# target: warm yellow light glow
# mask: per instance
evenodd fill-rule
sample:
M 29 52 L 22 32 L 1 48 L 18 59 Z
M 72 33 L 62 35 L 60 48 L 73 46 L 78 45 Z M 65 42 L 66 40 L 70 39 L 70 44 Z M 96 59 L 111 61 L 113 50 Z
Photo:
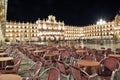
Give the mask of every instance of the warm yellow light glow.
M 97 25 L 102 25 L 106 23 L 106 21 L 101 19 L 98 21 L 97 20 Z

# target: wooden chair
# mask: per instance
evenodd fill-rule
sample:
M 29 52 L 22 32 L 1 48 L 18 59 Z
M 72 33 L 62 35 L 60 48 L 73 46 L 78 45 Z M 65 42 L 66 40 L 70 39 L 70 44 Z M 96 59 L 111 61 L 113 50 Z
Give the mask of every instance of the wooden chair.
M 22 58 L 20 57 L 19 56 L 17 60 L 16 60 L 14 65 L 8 65 L 3 69 L 0 70 L 0 73 L 17 73 L 19 69 Z

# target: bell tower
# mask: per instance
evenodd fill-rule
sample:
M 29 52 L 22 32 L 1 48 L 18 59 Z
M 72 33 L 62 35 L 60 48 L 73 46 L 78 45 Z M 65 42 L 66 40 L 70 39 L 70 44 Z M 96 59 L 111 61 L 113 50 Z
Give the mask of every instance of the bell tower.
M 9 0 L 0 0 L 0 41 L 4 39 L 5 35 L 6 24 L 6 20 L 7 10 L 7 1 Z
M 115 21 L 117 25 L 120 25 L 120 9 L 117 13 L 117 15 L 115 17 Z

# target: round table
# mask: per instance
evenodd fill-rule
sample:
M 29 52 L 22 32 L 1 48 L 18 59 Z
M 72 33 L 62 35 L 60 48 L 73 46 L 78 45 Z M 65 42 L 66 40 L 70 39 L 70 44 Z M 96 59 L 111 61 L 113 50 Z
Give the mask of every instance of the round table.
M 58 48 L 58 51 L 64 51 L 66 49 L 64 48 Z
M 6 61 L 13 60 L 13 57 L 0 57 L 0 61 Z
M 0 53 L 0 57 L 3 57 L 9 54 L 4 52 L 2 53 Z
M 109 57 L 120 58 L 120 55 L 118 54 L 110 54 L 108 55 Z
M 0 53 L 4 52 L 4 50 L 2 49 L 0 49 Z
M 0 67 L 5 67 L 7 65 L 8 61 L 13 61 L 15 59 L 12 57 L 0 57 Z
M 47 53 L 47 55 L 46 53 L 44 58 L 50 60 L 54 60 L 59 57 L 57 56 L 59 55 L 51 53 Z
M 33 55 L 38 56 L 40 56 L 44 54 L 45 52 L 45 50 L 35 50 L 33 54 Z
M 80 65 L 81 66 L 98 66 L 100 63 L 96 61 L 90 60 L 81 60 L 77 62 L 78 66 Z
M 34 51 L 36 49 L 34 48 L 28 48 L 29 51 Z
M 91 60 L 81 60 L 77 62 L 78 67 L 84 67 L 84 69 L 85 71 L 89 69 L 90 67 L 91 69 L 91 73 L 97 73 L 97 70 L 100 64 L 99 62 Z
M 76 53 L 80 56 L 82 56 L 88 52 L 87 50 L 76 50 Z
M 22 80 L 22 77 L 18 75 L 14 74 L 0 74 L 0 80 Z

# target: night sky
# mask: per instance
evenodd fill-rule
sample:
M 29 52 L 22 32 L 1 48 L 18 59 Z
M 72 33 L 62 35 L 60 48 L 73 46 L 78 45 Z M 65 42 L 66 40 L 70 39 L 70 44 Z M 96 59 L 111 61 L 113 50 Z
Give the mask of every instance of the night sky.
M 47 15 L 52 15 L 56 16 L 57 21 L 65 21 L 63 22 L 67 25 L 80 26 L 84 26 L 92 24 L 95 24 L 97 20 L 99 20 L 101 18 L 107 21 L 112 21 L 120 8 L 120 1 L 118 0 L 8 0 L 7 21 L 25 22 L 35 22 L 39 17 L 42 20 L 47 18 L 49 16 Z

